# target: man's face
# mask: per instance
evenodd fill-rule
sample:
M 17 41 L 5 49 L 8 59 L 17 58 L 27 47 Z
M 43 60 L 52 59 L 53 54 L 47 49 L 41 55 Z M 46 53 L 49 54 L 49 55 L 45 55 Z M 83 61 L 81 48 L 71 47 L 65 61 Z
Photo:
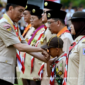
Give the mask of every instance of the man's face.
M 30 12 L 31 11 L 25 10 L 23 14 L 23 15 L 25 22 L 28 22 L 26 23 L 30 22 L 31 15 Z
M 12 15 L 12 17 L 11 17 L 14 22 L 17 22 L 22 18 L 24 10 L 25 10 L 25 8 L 21 6 L 18 6 L 14 8 L 12 7 L 10 10 L 10 11 Z
M 56 33 L 54 34 L 58 33 L 58 28 L 59 30 L 58 23 L 58 22 L 53 19 L 48 19 L 47 23 L 48 22 L 49 31 L 50 29 L 51 33 Z
M 47 21 L 47 19 L 46 12 L 50 10 L 51 9 L 48 9 L 44 8 L 42 15 L 42 22 L 46 23 Z
M 41 22 L 43 21 L 36 16 L 35 15 L 31 15 L 31 21 L 30 19 L 31 25 L 35 28 L 37 28 L 39 26 L 40 22 Z

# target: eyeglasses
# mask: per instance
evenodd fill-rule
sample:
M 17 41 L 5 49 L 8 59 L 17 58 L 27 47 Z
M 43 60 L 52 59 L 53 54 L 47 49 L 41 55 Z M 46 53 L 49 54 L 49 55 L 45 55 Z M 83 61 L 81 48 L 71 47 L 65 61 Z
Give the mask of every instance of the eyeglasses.
M 51 24 L 55 22 L 57 21 L 55 21 L 49 22 L 49 21 L 46 23 Z

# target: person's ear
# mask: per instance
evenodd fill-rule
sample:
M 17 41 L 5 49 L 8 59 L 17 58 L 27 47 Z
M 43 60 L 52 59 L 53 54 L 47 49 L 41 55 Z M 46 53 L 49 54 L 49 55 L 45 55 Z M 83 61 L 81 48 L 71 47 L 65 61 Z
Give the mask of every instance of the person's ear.
M 12 12 L 13 8 L 13 6 L 10 6 L 9 9 L 10 12 Z
M 56 50 L 57 54 L 59 51 L 59 49 L 57 47 Z
M 60 20 L 58 20 L 57 22 L 58 26 L 57 24 L 58 28 L 61 24 Z

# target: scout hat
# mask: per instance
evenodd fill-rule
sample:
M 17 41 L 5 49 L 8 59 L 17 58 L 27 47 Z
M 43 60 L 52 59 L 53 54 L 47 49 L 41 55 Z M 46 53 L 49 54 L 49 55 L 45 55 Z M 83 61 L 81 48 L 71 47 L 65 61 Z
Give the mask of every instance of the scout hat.
M 61 10 L 57 11 L 55 10 L 51 10 L 46 12 L 47 16 L 47 19 L 54 18 L 58 18 L 64 20 L 66 15 L 66 12 Z
M 14 4 L 19 5 L 25 7 L 27 3 L 27 0 L 7 0 L 7 4 Z
M 52 37 L 51 37 L 47 43 L 45 44 L 47 45 L 43 45 L 41 48 L 45 49 L 54 48 L 63 48 L 63 43 L 62 39 L 56 36 Z
M 58 3 L 57 3 L 50 1 L 45 0 L 44 3 L 44 8 L 46 8 L 54 10 L 60 10 L 62 6 L 62 4 Z
M 41 7 L 31 4 L 27 4 L 25 8 L 25 10 L 31 11 L 31 10 L 36 8 L 39 9 Z
M 80 11 L 76 11 L 78 12 L 75 12 L 71 18 L 68 20 L 85 20 L 85 12 Z
M 42 16 L 43 10 L 36 7 L 31 10 L 31 15 L 35 15 L 41 17 Z

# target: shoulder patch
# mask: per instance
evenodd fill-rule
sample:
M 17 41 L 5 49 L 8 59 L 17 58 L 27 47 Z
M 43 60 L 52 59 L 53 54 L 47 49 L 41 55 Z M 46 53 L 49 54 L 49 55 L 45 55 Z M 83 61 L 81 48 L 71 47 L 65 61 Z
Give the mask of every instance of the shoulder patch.
M 85 55 L 85 48 L 83 48 L 83 55 Z
M 5 27 L 7 31 L 11 31 L 11 26 L 9 24 L 5 24 L 4 27 L 4 29 Z

